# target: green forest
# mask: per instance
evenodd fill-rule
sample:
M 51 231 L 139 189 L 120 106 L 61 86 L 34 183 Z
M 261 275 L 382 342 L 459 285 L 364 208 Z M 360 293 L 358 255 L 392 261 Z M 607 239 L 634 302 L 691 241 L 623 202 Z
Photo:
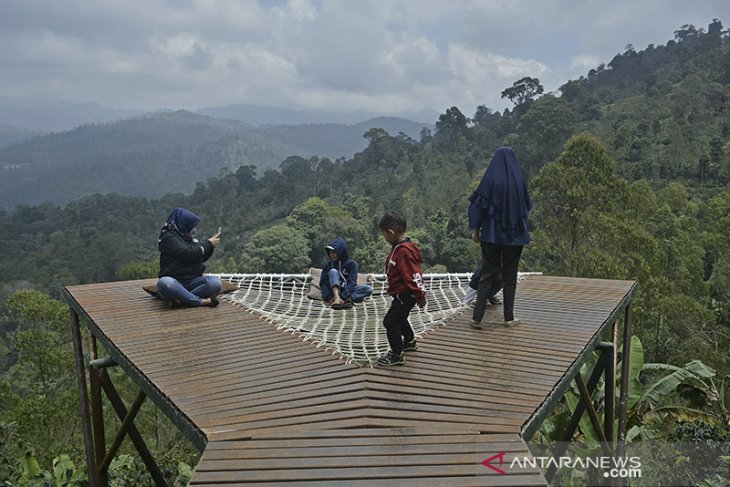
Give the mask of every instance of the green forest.
M 387 248 L 375 225 L 385 211 L 395 209 L 407 215 L 410 236 L 421 246 L 425 272 L 471 272 L 478 264 L 479 252 L 467 228 L 467 200 L 498 146 L 512 145 L 530 182 L 532 243 L 525 251 L 519 269 L 552 275 L 636 280 L 638 285 L 634 314 L 636 360 L 646 366 L 637 372 L 636 393 L 629 411 L 629 440 L 730 441 L 730 61 L 730 33 L 716 19 L 706 28 L 683 25 L 666 44 L 635 51 L 633 46 L 555 92 L 545 93 L 538 78 L 523 77 L 501 93 L 514 107 L 500 112 L 484 106 L 445 109 L 432 130 L 423 129 L 419 139 L 377 128 L 366 131 L 367 147 L 349 159 L 287 157 L 276 171 L 241 164 L 201 182 L 189 193 L 171 193 L 156 199 L 99 194 L 79 198 L 63 206 L 49 203 L 0 211 L 0 307 L 0 485 L 84 485 L 83 452 L 68 310 L 59 299 L 64 285 L 156 276 L 158 230 L 172 208 L 183 205 L 203 217 L 198 234 L 209 235 L 222 225 L 224 239 L 207 267 L 210 272 L 299 273 L 324 262 L 323 245 L 337 235 L 345 236 L 363 272 L 380 272 Z M 198 458 L 194 449 L 157 410 L 148 405 L 142 409 L 140 427 L 171 483 L 183 486 Z M 127 444 L 111 468 L 113 485 L 151 485 L 143 466 Z M 548 419 L 535 441 L 550 441 L 572 406 L 566 402 Z M 112 377 L 130 403 L 136 389 L 118 371 Z M 720 475 L 705 479 L 706 485 L 724 485 Z
M 269 127 L 255 127 L 237 120 L 217 119 L 183 110 L 165 111 L 120 121 L 83 125 L 69 131 L 44 135 L 5 147 L 0 146 L 0 205 L 7 208 L 44 202 L 66 204 L 89 194 L 114 192 L 121 195 L 157 198 L 167 193 L 192 191 L 197 182 L 227 171 L 232 172 L 242 165 L 254 165 L 261 170 L 277 168 L 282 160 L 291 155 L 328 157 L 334 159 L 351 155 L 365 148 L 367 142 L 361 135 L 371 127 L 381 127 L 395 133 L 403 132 L 416 137 L 425 125 L 401 118 L 381 117 L 353 125 L 323 124 L 284 125 Z

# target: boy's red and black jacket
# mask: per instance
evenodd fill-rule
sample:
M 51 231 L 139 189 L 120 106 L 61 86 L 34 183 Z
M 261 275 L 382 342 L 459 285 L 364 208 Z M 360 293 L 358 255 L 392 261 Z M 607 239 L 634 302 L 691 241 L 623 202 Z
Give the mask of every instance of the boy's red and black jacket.
M 393 246 L 391 251 L 386 259 L 385 268 L 388 284 L 388 295 L 407 294 L 411 294 L 415 296 L 418 302 L 422 302 L 426 300 L 426 288 L 423 280 L 423 276 L 421 267 L 422 259 L 418 246 L 407 237 L 405 240 Z

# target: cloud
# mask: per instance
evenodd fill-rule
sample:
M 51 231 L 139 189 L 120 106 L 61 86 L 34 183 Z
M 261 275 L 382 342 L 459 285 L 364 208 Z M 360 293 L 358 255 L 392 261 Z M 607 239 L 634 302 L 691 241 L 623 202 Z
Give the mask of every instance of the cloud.
M 598 66 L 601 62 L 600 58 L 596 56 L 592 55 L 587 55 L 583 54 L 583 55 L 574 56 L 574 57 L 570 59 L 570 66 L 571 72 L 576 73 L 584 73 L 591 70 Z
M 11 0 L 4 2 L 0 25 L 0 92 L 10 96 L 44 95 L 82 101 L 95 101 L 112 107 L 159 108 L 195 108 L 232 103 L 249 103 L 337 110 L 366 110 L 386 114 L 434 108 L 440 110 L 456 105 L 469 114 L 481 103 L 498 110 L 508 105 L 498 94 L 522 76 L 538 77 L 548 91 L 611 59 L 631 42 L 637 50 L 667 42 L 681 25 L 688 23 L 701 27 L 730 13 L 725 0 L 688 3 L 675 0 L 620 1 L 607 3 L 594 0 L 578 3 L 566 0 L 535 2 L 524 0 L 465 0 L 461 2 L 370 0 L 362 3 L 336 0 L 101 0 L 33 1 Z

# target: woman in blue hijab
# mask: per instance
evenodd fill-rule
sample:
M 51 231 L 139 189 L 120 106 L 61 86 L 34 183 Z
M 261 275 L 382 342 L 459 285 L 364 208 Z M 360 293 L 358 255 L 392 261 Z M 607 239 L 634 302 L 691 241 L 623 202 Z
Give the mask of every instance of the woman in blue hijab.
M 173 210 L 160 231 L 158 243 L 160 254 L 160 269 L 157 287 L 158 295 L 163 299 L 191 306 L 215 306 L 219 303 L 215 297 L 221 290 L 222 284 L 220 278 L 211 276 L 202 276 L 205 269 L 203 263 L 209 259 L 220 242 L 219 233 L 201 243 L 196 237 L 196 228 L 201 219 L 197 215 L 186 209 L 178 207 Z
M 531 239 L 528 229 L 528 213 L 532 209 L 526 182 L 513 150 L 509 147 L 500 147 L 496 151 L 477 188 L 469 198 L 471 203 L 468 210 L 469 224 L 473 240 L 480 243 L 482 255 L 482 271 L 479 282 L 473 316 L 472 327 L 481 328 L 481 321 L 484 315 L 490 290 L 501 275 L 503 282 L 504 326 L 514 326 L 521 322 L 514 318 L 514 304 L 519 260 L 524 246 L 529 244 Z

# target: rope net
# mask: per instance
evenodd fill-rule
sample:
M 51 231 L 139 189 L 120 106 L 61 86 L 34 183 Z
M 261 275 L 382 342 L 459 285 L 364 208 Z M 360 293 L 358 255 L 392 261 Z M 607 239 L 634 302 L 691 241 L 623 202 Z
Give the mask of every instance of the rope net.
M 392 300 L 387 294 L 387 285 L 384 274 L 370 274 L 367 283 L 373 287 L 373 295 L 349 309 L 335 310 L 322 301 L 308 298 L 312 276 L 308 274 L 219 274 L 220 278 L 237 285 L 239 289 L 221 297 L 244 308 L 283 329 L 328 350 L 349 362 L 372 366 L 377 358 L 389 349 L 386 332 L 382 322 Z M 420 337 L 470 306 L 463 303 L 472 273 L 452 274 L 426 274 L 423 279 L 427 287 L 428 305 L 423 309 L 414 306 L 409 319 L 416 337 Z

